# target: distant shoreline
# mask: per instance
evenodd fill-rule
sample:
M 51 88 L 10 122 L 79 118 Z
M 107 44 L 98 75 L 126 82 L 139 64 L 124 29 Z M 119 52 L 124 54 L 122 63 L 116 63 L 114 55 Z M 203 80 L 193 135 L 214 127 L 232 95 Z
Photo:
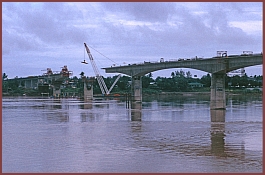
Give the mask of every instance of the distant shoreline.
M 208 92 L 163 92 L 151 94 L 145 93 L 141 94 L 144 96 L 142 97 L 160 96 L 181 96 L 185 97 L 194 96 L 210 96 L 211 92 L 210 91 Z M 237 91 L 234 91 L 230 92 L 226 92 L 226 96 L 247 95 L 262 95 L 262 91 L 254 92 Z M 105 97 L 123 97 L 123 94 L 118 95 L 113 94 Z M 102 97 L 102 95 L 100 94 L 95 94 L 94 97 Z
M 211 92 L 209 91 L 205 92 L 168 92 L 150 93 L 142 93 L 143 97 L 158 96 L 181 96 L 185 97 L 194 96 L 210 96 Z M 241 90 L 242 91 L 226 91 L 226 96 L 243 95 L 262 95 L 262 91 L 251 91 L 249 92 Z M 12 94 L 12 95 L 4 93 L 2 93 L 2 97 L 25 97 L 23 96 L 30 97 L 48 97 L 45 95 L 16 95 Z M 125 95 L 125 93 L 120 93 L 116 92 L 118 93 L 114 93 L 107 96 L 102 96 L 102 94 L 94 94 L 94 97 L 124 97 Z M 70 97 L 62 97 L 65 98 L 72 98 Z

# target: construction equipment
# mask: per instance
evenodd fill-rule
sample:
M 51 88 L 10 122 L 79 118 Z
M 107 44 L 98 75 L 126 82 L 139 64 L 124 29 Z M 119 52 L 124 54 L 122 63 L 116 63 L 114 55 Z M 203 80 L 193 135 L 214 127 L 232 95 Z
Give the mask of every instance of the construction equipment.
M 94 60 L 91 54 L 89 49 L 86 44 L 85 42 L 84 45 L 86 49 L 88 55 L 92 66 L 95 74 L 96 74 L 96 78 L 100 87 L 101 91 L 103 95 L 109 95 L 111 91 L 121 76 L 121 74 L 118 75 L 118 76 L 112 85 L 108 91 L 108 89 L 104 81 L 102 76 L 101 76 Z M 86 64 L 88 63 L 84 60 L 84 61 L 80 63 L 82 63 Z
M 85 60 L 80 63 L 87 64 L 88 64 Z

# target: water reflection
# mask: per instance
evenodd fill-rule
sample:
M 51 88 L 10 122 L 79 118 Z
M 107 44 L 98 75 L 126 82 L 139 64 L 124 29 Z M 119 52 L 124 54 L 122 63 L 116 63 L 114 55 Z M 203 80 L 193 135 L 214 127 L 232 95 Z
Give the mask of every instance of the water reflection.
M 49 112 L 47 114 L 47 120 L 50 121 L 65 122 L 69 122 L 69 116 L 68 109 L 69 111 L 69 106 L 66 102 L 65 100 L 59 99 L 52 99 L 52 100 L 45 102 L 45 106 L 46 105 Z M 59 111 L 61 112 L 58 112 Z
M 226 110 L 210 110 L 211 122 L 225 122 L 225 116 Z
M 225 118 L 226 110 L 210 110 L 211 125 L 210 128 L 210 138 L 211 143 L 208 148 L 203 145 L 197 145 L 191 142 L 191 144 L 188 140 L 183 143 L 174 135 L 182 134 L 182 130 L 177 130 L 169 139 L 167 136 L 163 136 L 163 138 L 154 138 L 156 139 L 149 138 L 147 142 L 146 141 L 147 138 L 142 137 L 138 134 L 134 138 L 138 145 L 145 148 L 152 148 L 161 152 L 169 153 L 176 152 L 174 153 L 180 152 L 187 155 L 193 154 L 202 155 L 207 155 L 219 157 L 231 157 L 240 158 L 244 157 L 244 151 L 245 153 L 244 147 L 240 146 L 238 149 L 234 149 L 234 145 L 230 143 L 230 145 L 225 143 L 225 136 L 226 138 L 225 129 Z M 141 117 L 142 117 L 142 103 L 131 103 L 131 121 L 137 121 L 142 121 Z M 138 132 L 142 134 L 142 127 L 141 122 L 132 123 L 132 132 Z M 177 123 L 171 123 L 177 128 L 183 128 Z M 203 142 L 203 138 L 197 138 L 199 142 Z M 154 134 L 159 131 L 152 131 Z M 196 138 L 196 136 L 191 136 L 191 138 Z M 148 143 L 148 145 L 145 145 L 145 142 Z M 196 125 L 196 122 L 193 124 Z
M 132 103 L 130 109 L 126 109 L 124 101 L 114 100 L 102 100 L 84 101 L 69 99 L 30 99 L 26 100 L 10 99 L 3 99 L 3 172 L 17 172 L 21 171 L 34 172 L 38 171 L 57 172 L 63 170 L 67 172 L 134 172 L 135 170 L 147 172 L 262 172 L 262 101 L 247 101 L 247 109 L 231 102 L 226 110 L 209 110 L 209 102 L 190 100 L 186 102 L 179 99 L 158 102 L 158 100 L 140 103 Z
M 83 104 L 82 102 L 80 105 L 80 109 L 92 109 L 92 100 L 88 99 L 86 99 Z M 84 112 L 81 112 L 80 116 L 81 114 L 81 122 L 84 122 L 91 121 L 92 118 L 93 120 L 93 115 L 90 113 L 89 117 L 88 114 Z M 89 119 L 89 120 L 86 119 L 90 118 Z
M 225 142 L 226 138 L 225 125 L 226 124 L 225 119 L 225 115 L 226 111 L 224 110 L 210 110 L 211 120 L 211 154 L 218 157 L 234 157 L 240 159 L 240 160 L 245 159 L 245 149 L 244 144 L 240 144 L 236 143 L 237 144 L 231 143 L 227 143 Z M 236 137 L 233 141 L 234 142 L 236 141 Z
M 213 155 L 222 157 L 226 157 L 225 152 L 225 138 L 224 140 L 225 134 L 225 110 L 210 110 L 211 120 L 211 152 Z
M 80 104 L 80 109 L 92 109 L 92 100 L 88 100 L 84 101 L 85 102 Z
M 225 123 L 223 122 L 212 122 L 211 125 L 211 152 L 213 155 L 222 157 L 226 157 L 225 148 Z
M 211 153 L 216 156 L 225 157 L 226 157 L 225 150 L 225 114 L 225 110 L 210 110 L 211 122 Z
M 48 109 L 55 110 L 62 109 L 62 107 L 61 100 L 59 99 L 55 99 L 57 100 L 52 100 L 47 103 L 46 104 Z
M 132 122 L 131 125 L 131 129 L 132 133 L 140 133 L 141 135 L 142 129 L 142 123 L 140 122 Z M 133 137 L 135 140 L 139 140 L 139 135 L 135 134 L 137 135 L 133 135 Z

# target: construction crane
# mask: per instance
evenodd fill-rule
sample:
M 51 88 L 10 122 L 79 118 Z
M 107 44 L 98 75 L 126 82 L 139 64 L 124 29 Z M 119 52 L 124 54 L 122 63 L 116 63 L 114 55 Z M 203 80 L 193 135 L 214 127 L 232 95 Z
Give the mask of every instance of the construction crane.
M 121 74 L 118 75 L 118 76 L 112 85 L 108 91 L 108 89 L 104 81 L 102 76 L 101 76 L 94 60 L 92 55 L 91 54 L 89 49 L 86 44 L 85 42 L 84 45 L 86 49 L 88 55 L 92 66 L 95 74 L 96 74 L 96 78 L 100 87 L 102 94 L 104 94 L 105 96 L 105 94 L 109 95 L 111 91 L 121 76 Z M 80 63 L 88 64 L 85 60 Z

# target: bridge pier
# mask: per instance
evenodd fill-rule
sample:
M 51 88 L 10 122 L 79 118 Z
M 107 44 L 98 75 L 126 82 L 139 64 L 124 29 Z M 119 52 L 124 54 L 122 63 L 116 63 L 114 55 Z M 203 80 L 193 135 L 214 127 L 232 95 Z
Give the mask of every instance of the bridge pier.
M 84 76 L 82 76 L 83 85 L 83 89 L 84 101 L 89 101 L 93 100 L 93 86 L 94 78 L 88 78 Z
M 141 121 L 142 113 L 142 105 L 141 103 L 133 102 L 131 104 L 131 121 Z
M 140 76 L 133 76 L 132 79 L 132 87 L 131 85 L 132 91 L 131 90 L 133 98 L 133 100 L 132 98 L 133 102 L 137 102 L 141 103 L 142 101 L 142 77 Z
M 214 73 L 212 74 L 211 83 L 211 92 L 210 105 L 210 109 L 213 110 L 224 110 L 226 109 L 226 105 L 225 88 L 225 77 L 226 73 Z
M 88 83 L 88 82 L 85 81 L 84 84 L 84 101 L 91 101 L 93 98 L 93 85 Z
M 61 94 L 61 91 L 60 87 L 56 86 L 53 86 L 53 97 L 59 98 Z

